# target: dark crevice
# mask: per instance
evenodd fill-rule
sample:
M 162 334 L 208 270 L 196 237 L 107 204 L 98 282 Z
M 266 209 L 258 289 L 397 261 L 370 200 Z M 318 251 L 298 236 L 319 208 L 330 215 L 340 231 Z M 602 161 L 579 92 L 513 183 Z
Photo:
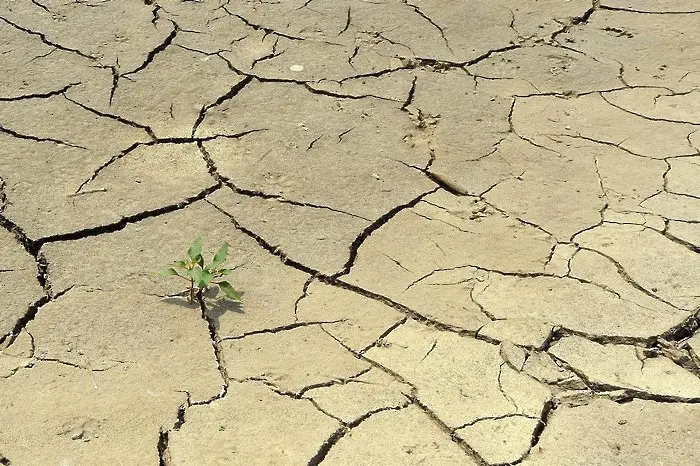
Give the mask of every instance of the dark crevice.
M 277 52 L 277 46 L 279 42 L 279 38 L 277 38 L 273 44 L 271 52 L 267 54 L 260 57 L 254 59 L 251 64 L 250 69 L 252 70 L 258 63 L 276 58 L 284 53 L 284 50 Z
M 521 44 L 512 44 L 501 48 L 490 50 L 479 56 L 471 60 L 467 61 L 464 65 L 465 67 L 474 65 L 480 62 L 489 58 L 494 54 L 505 52 L 521 48 Z
M 603 10 L 629 12 L 632 13 L 654 15 L 684 15 L 700 13 L 700 10 L 682 11 L 650 11 L 638 10 L 631 8 L 626 8 L 601 5 L 599 8 Z
M 242 21 L 246 26 L 250 27 L 255 30 L 259 30 L 263 31 L 267 35 L 273 35 L 296 41 L 301 41 L 305 39 L 301 37 L 294 36 L 280 32 L 270 28 L 257 24 L 251 22 L 244 17 L 238 14 L 233 13 L 226 8 L 226 4 L 222 8 L 231 16 L 235 17 Z
M 231 87 L 231 88 L 228 92 L 221 96 L 212 103 L 202 107 L 192 129 L 191 136 L 194 137 L 207 112 L 212 108 L 216 107 L 238 95 L 254 78 L 250 76 L 246 76 L 246 77 Z
M 429 170 L 433 158 L 426 169 L 420 169 L 428 178 L 442 189 L 453 195 L 458 196 L 473 195 L 451 180 L 442 174 L 433 172 Z
M 322 134 L 310 142 L 306 150 L 306 152 L 307 152 L 312 149 L 316 142 L 318 142 L 324 135 Z
M 5 181 L 1 176 L 0 179 L 0 216 L 2 215 L 7 204 L 7 197 L 5 191 L 7 185 Z
M 14 235 L 16 239 L 23 247 L 27 253 L 33 257 L 37 268 L 37 273 L 36 277 L 37 281 L 44 291 L 44 295 L 36 301 L 28 306 L 28 308 L 24 315 L 18 319 L 10 333 L 0 336 L 0 345 L 6 342 L 11 345 L 20 333 L 26 326 L 30 322 L 35 318 L 41 307 L 49 302 L 58 298 L 72 289 L 72 286 L 64 290 L 54 293 L 50 284 L 47 271 L 48 263 L 36 242 L 30 239 L 20 227 L 10 220 L 0 214 L 0 226 Z
M 132 127 L 140 129 L 146 132 L 149 137 L 153 140 L 157 139 L 155 134 L 149 126 L 138 123 L 131 120 L 126 119 L 118 115 L 114 114 L 107 113 L 90 107 L 82 103 L 72 99 L 64 94 L 63 97 L 74 104 L 93 114 L 119 122 Z
M 52 293 L 49 287 L 45 287 L 45 295 L 40 298 L 29 306 L 27 311 L 16 323 L 12 331 L 6 335 L 0 336 L 0 346 L 7 343 L 6 347 L 12 345 L 21 332 L 26 328 L 27 324 L 33 320 L 39 312 L 40 308 L 52 301 L 56 300 L 74 288 L 73 286 L 68 288 L 57 293 Z
M 368 412 L 353 421 L 342 426 L 334 432 L 331 435 L 321 446 L 316 454 L 308 461 L 308 466 L 317 466 L 325 459 L 332 448 L 346 435 L 354 428 L 358 426 L 363 422 L 378 413 L 388 411 L 396 411 L 404 409 L 411 405 L 412 401 L 408 401 L 399 406 L 379 408 Z
M 337 213 L 346 215 L 369 222 L 371 221 L 364 217 L 348 212 L 340 210 L 327 206 L 311 203 L 292 200 L 287 199 L 279 195 L 268 194 L 263 192 L 241 188 L 236 185 L 227 177 L 220 174 L 211 156 L 202 143 L 208 139 L 199 139 L 197 145 L 206 163 L 213 178 L 233 191 L 238 194 L 249 197 L 275 200 L 280 203 L 316 209 L 328 210 Z M 254 131 L 249 131 L 248 134 Z
M 700 247 L 690 242 L 683 239 L 677 237 L 670 233 L 665 229 L 664 231 L 660 232 L 662 235 L 671 241 L 680 245 L 695 253 L 700 254 Z M 648 228 L 658 233 L 658 231 L 652 228 Z
M 336 445 L 339 440 L 346 435 L 349 429 L 345 426 L 341 426 L 323 443 L 316 454 L 308 461 L 308 466 L 316 466 L 320 464 L 326 457 L 330 451 L 332 447 Z
M 170 456 L 168 451 L 169 437 L 169 430 L 161 429 L 159 433 L 159 438 L 157 446 L 158 455 L 159 459 L 159 466 L 170 466 Z
M 532 434 L 530 446 L 528 452 L 516 461 L 511 464 L 513 465 L 519 464 L 522 462 L 529 456 L 533 448 L 538 444 L 543 433 L 549 422 L 551 416 L 556 408 L 552 400 L 547 400 L 544 405 L 540 414 L 537 425 L 535 427 Z
M 396 58 L 400 59 L 404 65 L 398 69 L 411 69 L 422 68 L 434 72 L 444 72 L 453 69 L 461 69 L 465 71 L 464 67 L 471 63 L 470 61 L 462 62 L 456 62 L 447 60 L 443 60 L 425 57 L 405 56 L 397 56 Z
M 0 97 L 0 102 L 18 101 L 23 100 L 34 99 L 38 99 L 49 98 L 54 96 L 63 94 L 69 89 L 82 83 L 76 82 L 78 83 L 71 83 L 59 89 L 42 93 L 37 93 L 24 95 L 13 97 Z
M 128 72 L 121 74 L 120 77 L 126 77 L 137 73 L 141 71 L 150 65 L 158 54 L 163 51 L 169 46 L 170 46 L 177 34 L 179 29 L 178 25 L 172 20 L 168 20 L 171 24 L 173 29 L 163 41 L 157 46 L 148 53 L 144 61 L 136 68 Z
M 587 23 L 591 16 L 600 6 L 595 2 L 593 2 L 593 5 L 580 16 L 573 17 L 565 24 L 563 24 L 561 28 L 551 34 L 550 38 L 553 42 L 557 36 L 563 33 L 567 33 L 570 29 L 573 26 Z
M 95 170 L 91 176 L 80 184 L 76 190 L 75 194 L 79 193 L 84 187 L 97 178 L 98 175 L 105 169 L 111 165 L 118 160 L 129 154 L 131 152 L 143 145 L 147 145 L 148 143 L 139 142 L 135 142 L 130 146 L 111 158 Z
M 359 249 L 365 241 L 368 238 L 376 231 L 386 224 L 397 215 L 404 210 L 415 206 L 425 197 L 435 192 L 440 188 L 436 188 L 423 193 L 406 203 L 395 207 L 381 216 L 364 229 L 355 239 L 351 244 L 350 249 L 349 257 L 341 272 L 334 274 L 332 278 L 337 278 L 349 274 L 355 262 Z
M 20 133 L 8 128 L 4 127 L 0 125 L 0 133 L 4 133 L 19 139 L 29 140 L 37 142 L 48 142 L 64 146 L 86 150 L 88 148 L 60 140 L 48 137 L 48 138 L 31 135 Z
M 315 326 L 322 324 L 330 324 L 344 322 L 346 319 L 339 319 L 341 320 L 325 321 L 301 322 L 296 322 L 272 328 L 254 330 L 240 335 L 221 338 L 221 341 L 225 341 L 240 340 L 253 335 L 266 334 L 273 334 L 285 331 L 287 331 L 302 327 Z
M 342 347 L 351 354 L 357 358 L 367 363 L 381 371 L 389 375 L 397 381 L 411 387 L 412 394 L 418 390 L 414 385 L 410 383 L 399 374 L 377 362 L 362 355 L 355 351 L 322 327 L 321 327 L 324 332 L 338 343 Z
M 621 150 L 631 155 L 642 158 L 656 160 L 660 160 L 650 156 L 637 153 L 621 145 L 626 141 L 624 141 L 617 143 L 601 140 L 579 134 L 575 135 L 569 134 L 548 134 L 550 135 L 543 135 L 552 138 L 550 137 L 555 137 L 576 139 L 580 139 L 616 148 Z M 681 154 L 672 157 L 694 156 L 698 154 L 690 153 L 688 154 Z M 562 142 L 558 141 L 554 140 L 557 142 Z
M 417 80 L 417 76 L 414 76 L 409 91 L 408 95 L 401 108 L 401 110 L 406 111 L 408 107 L 412 104 L 414 98 L 416 87 Z
M 306 386 L 298 390 L 295 395 L 296 397 L 301 398 L 308 392 L 312 390 L 322 388 L 326 388 L 339 385 L 346 385 L 352 383 L 362 383 L 356 379 L 368 373 L 373 368 L 371 365 L 366 368 L 355 374 L 346 378 L 334 379 L 328 381 L 316 383 Z
M 32 3 L 46 12 L 53 16 L 53 15 L 57 15 L 55 13 L 51 11 L 48 7 L 36 0 L 30 0 L 31 2 Z
M 420 16 L 424 19 L 430 24 L 438 30 L 445 44 L 446 48 L 452 52 L 449 42 L 445 34 L 444 29 L 422 11 L 419 6 L 412 4 L 407 1 L 404 1 L 405 4 L 415 11 L 414 12 Z
M 106 233 L 112 233 L 123 229 L 130 224 L 139 222 L 146 219 L 155 217 L 182 209 L 195 202 L 204 199 L 210 194 L 221 188 L 221 184 L 216 184 L 203 190 L 199 193 L 176 203 L 153 209 L 140 212 L 122 217 L 120 221 L 94 227 L 90 227 L 67 233 L 61 233 L 44 237 L 34 240 L 29 240 L 28 246 L 28 250 L 33 253 L 37 253 L 43 244 L 54 242 L 75 240 L 95 236 Z M 2 220 L 0 217 L 0 224 Z
M 695 334 L 695 333 L 700 327 L 700 307 L 694 313 L 679 324 L 671 328 L 659 336 L 668 341 L 678 342 L 688 338 Z
M 598 92 L 603 100 L 608 104 L 613 107 L 618 109 L 624 112 L 649 121 L 658 122 L 665 122 L 697 126 L 698 123 L 688 121 L 657 117 L 652 117 L 633 111 L 615 103 L 610 101 L 605 95 L 606 92 L 609 93 L 614 91 L 606 91 L 602 92 Z
M 202 319 L 206 322 L 210 338 L 211 345 L 216 362 L 222 381 L 222 387 L 219 394 L 208 400 L 200 402 L 193 402 L 189 405 L 195 405 L 208 404 L 215 400 L 224 398 L 227 394 L 230 383 L 230 378 L 227 371 L 225 363 L 223 349 L 221 345 L 222 340 L 219 336 L 215 318 L 210 316 L 200 290 L 196 296 L 201 312 Z
M 352 7 L 348 6 L 347 13 L 346 22 L 343 28 L 338 34 L 338 36 L 339 36 L 346 32 L 349 28 L 351 24 L 351 8 Z
M 82 57 L 87 59 L 94 60 L 94 57 L 79 50 L 63 46 L 48 39 L 45 34 L 40 32 L 25 28 L 4 18 L 0 15 L 0 20 L 16 29 L 17 29 L 31 35 L 38 36 L 41 41 L 45 44 L 58 49 L 68 52 L 74 53 Z
M 297 299 L 294 304 L 294 318 L 295 322 L 298 322 L 298 307 L 301 301 L 308 296 L 308 289 L 311 284 L 315 279 L 315 276 L 310 276 L 305 282 L 302 288 L 302 293 Z
M 618 274 L 629 284 L 646 295 L 671 307 L 678 310 L 678 307 L 670 302 L 654 294 L 650 291 L 641 286 L 641 285 L 631 278 L 622 265 L 610 256 L 592 248 L 588 248 L 576 243 L 581 250 L 590 251 L 608 259 L 611 263 L 615 265 Z
M 488 466 L 489 463 L 484 460 L 473 448 L 455 434 L 453 429 L 446 425 L 428 406 L 423 403 L 416 397 L 412 397 L 411 401 L 423 411 L 437 427 L 450 437 L 451 440 L 455 443 L 469 456 L 470 456 L 475 463 L 481 466 Z
M 261 237 L 252 231 L 240 225 L 234 216 L 224 210 L 213 203 L 205 199 L 206 202 L 230 219 L 236 229 L 240 231 L 256 241 L 259 245 L 269 253 L 279 258 L 283 264 L 288 265 L 294 268 L 310 275 L 321 276 L 321 272 L 287 257 L 286 254 L 277 247 L 271 244 Z
M 115 66 L 105 66 L 105 68 L 110 70 L 112 76 L 112 80 L 110 89 L 109 98 L 109 105 L 112 105 L 115 94 L 118 87 L 120 76 L 118 71 Z
M 613 335 L 591 334 L 586 332 L 575 330 L 561 326 L 557 326 L 546 343 L 550 346 L 563 338 L 570 336 L 577 336 L 600 344 L 631 345 L 636 345 L 649 346 L 657 339 L 653 336 L 647 337 L 639 337 L 620 335 Z
M 340 98 L 345 99 L 358 100 L 368 98 L 381 100 L 392 101 L 393 103 L 393 99 L 372 95 L 360 95 L 342 94 L 334 92 L 328 90 L 320 89 L 315 88 L 307 82 L 299 81 L 291 81 L 304 86 L 307 90 L 313 94 L 321 95 L 329 97 Z M 258 78 L 262 83 L 268 80 L 263 78 Z
M 160 17 L 159 13 L 162 9 L 157 3 L 151 12 L 151 13 L 153 17 L 152 18 L 151 23 L 155 26 Z
M 324 283 L 344 289 L 381 303 L 386 305 L 398 311 L 408 317 L 426 326 L 440 330 L 458 334 L 462 336 L 466 336 L 478 338 L 475 331 L 468 330 L 443 323 L 434 319 L 426 317 L 402 304 L 395 301 L 387 297 L 331 276 L 319 275 L 318 279 Z M 401 322 L 395 325 L 399 326 Z
M 415 68 L 415 65 L 411 66 L 409 65 L 407 66 L 400 66 L 389 68 L 381 69 L 381 70 L 357 74 L 345 77 L 344 77 L 336 82 L 341 83 L 350 80 L 363 78 L 380 77 L 392 73 L 399 70 L 406 69 Z M 403 60 L 408 60 L 407 58 Z
M 537 419 L 532 416 L 526 414 L 520 413 L 509 413 L 500 415 L 493 416 L 481 417 L 456 427 L 452 430 L 456 431 L 462 429 L 473 426 L 481 422 L 491 420 L 500 420 L 512 418 L 521 417 L 531 419 Z
M 26 326 L 30 322 L 35 318 L 40 308 L 52 300 L 50 296 L 45 295 L 29 306 L 27 312 L 21 317 L 17 321 L 11 332 L 0 337 L 0 346 L 7 342 L 8 346 L 11 345 L 20 333 Z
M 608 392 L 614 392 L 623 391 L 619 398 L 620 399 L 628 402 L 637 399 L 647 400 L 656 402 L 675 403 L 700 404 L 700 397 L 687 397 L 671 395 L 662 395 L 650 393 L 642 390 L 622 386 L 603 383 L 593 382 L 580 370 L 573 367 L 565 361 L 555 356 L 551 356 L 562 366 L 576 375 L 595 393 Z
M 409 317 L 407 316 L 398 321 L 392 325 L 379 335 L 375 341 L 369 345 L 358 352 L 359 355 L 362 355 L 370 349 L 374 347 L 380 346 L 380 345 L 384 338 L 385 338 L 397 328 L 407 322 Z
M 195 144 L 220 138 L 236 139 L 255 132 L 264 131 L 264 129 L 254 129 L 235 134 L 223 134 L 204 137 L 166 138 L 160 138 L 145 142 L 136 142 L 121 152 L 111 158 L 95 170 L 89 178 L 82 182 L 74 194 L 80 193 L 83 188 L 96 179 L 100 173 L 114 163 L 127 155 L 136 149 L 142 146 L 152 146 L 162 144 Z

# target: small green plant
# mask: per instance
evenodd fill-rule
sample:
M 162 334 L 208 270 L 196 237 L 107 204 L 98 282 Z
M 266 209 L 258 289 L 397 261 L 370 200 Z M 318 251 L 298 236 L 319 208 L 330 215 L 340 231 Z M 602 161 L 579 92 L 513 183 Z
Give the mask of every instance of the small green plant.
M 173 265 L 158 272 L 162 276 L 175 276 L 188 281 L 189 285 L 188 294 L 190 303 L 194 301 L 195 297 L 199 295 L 211 285 L 215 284 L 223 291 L 226 296 L 235 301 L 241 302 L 241 298 L 239 294 L 228 281 L 223 280 L 215 281 L 231 273 L 234 269 L 222 267 L 227 258 L 229 245 L 225 242 L 214 256 L 212 262 L 206 266 L 202 253 L 203 241 L 201 237 L 198 237 L 189 248 L 187 253 L 188 257 L 186 260 L 182 260 L 176 261 Z

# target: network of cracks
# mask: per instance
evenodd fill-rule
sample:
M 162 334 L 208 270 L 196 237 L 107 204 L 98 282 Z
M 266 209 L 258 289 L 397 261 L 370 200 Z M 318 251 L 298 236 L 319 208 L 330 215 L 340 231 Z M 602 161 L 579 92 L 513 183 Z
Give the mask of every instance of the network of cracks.
M 700 12 L 696 1 L 606 0 L 597 1 L 365 0 L 17 0 L 0 5 L 0 406 L 0 465 L 70 464 L 238 464 L 699 465 L 694 433 L 700 426 L 700 138 Z M 203 236 L 208 251 L 229 242 L 234 284 L 244 296 L 240 305 L 208 292 L 190 305 L 179 284 L 153 273 L 181 255 L 196 236 Z

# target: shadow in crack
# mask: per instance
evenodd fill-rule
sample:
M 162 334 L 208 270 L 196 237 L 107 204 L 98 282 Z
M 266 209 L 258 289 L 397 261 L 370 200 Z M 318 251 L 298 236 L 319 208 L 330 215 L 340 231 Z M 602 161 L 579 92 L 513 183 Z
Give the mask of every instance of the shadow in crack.
M 241 314 L 245 312 L 242 302 L 237 302 L 227 298 L 215 285 L 202 293 L 201 297 L 204 303 L 205 317 L 214 325 L 215 329 L 219 329 L 219 318 L 224 314 L 230 312 Z M 187 290 L 179 294 L 161 297 L 162 302 L 190 309 L 201 309 L 199 301 L 189 302 Z M 245 292 L 239 292 L 242 298 Z
M 220 328 L 219 319 L 223 314 L 230 312 L 241 314 L 245 312 L 242 302 L 237 302 L 227 298 L 222 293 L 211 297 L 204 293 L 205 305 L 206 311 L 205 311 L 207 318 L 213 322 L 216 329 Z M 244 293 L 243 292 L 239 292 L 239 293 L 243 299 Z

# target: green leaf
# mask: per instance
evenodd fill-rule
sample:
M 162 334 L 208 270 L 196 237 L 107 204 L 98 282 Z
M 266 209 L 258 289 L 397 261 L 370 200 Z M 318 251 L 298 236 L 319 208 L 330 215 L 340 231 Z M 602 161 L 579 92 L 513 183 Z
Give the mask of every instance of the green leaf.
M 229 274 L 233 272 L 236 269 L 228 268 L 222 268 L 224 269 L 219 269 L 215 271 L 215 274 L 218 276 L 224 276 Z
M 238 293 L 232 286 L 229 282 L 223 281 L 218 283 L 219 288 L 231 299 L 239 302 L 241 301 L 241 297 Z
M 195 262 L 199 265 L 200 268 L 205 269 L 204 264 L 204 259 L 202 255 L 201 254 L 194 258 Z
M 189 262 L 182 260 L 178 260 L 180 261 L 176 261 L 174 265 L 181 268 L 186 269 L 187 269 L 188 263 Z
M 210 271 L 204 270 L 201 274 L 198 281 L 198 286 L 201 290 L 202 289 L 206 288 L 210 283 L 214 276 Z
M 177 271 L 174 268 L 170 267 L 171 268 L 166 268 L 161 270 L 156 273 L 161 276 L 172 276 L 179 275 Z
M 202 237 L 200 236 L 195 240 L 191 246 L 188 251 L 188 255 L 191 259 L 196 261 L 197 257 L 201 257 L 201 254 L 203 243 Z
M 209 267 L 210 270 L 214 269 L 226 261 L 229 246 L 228 243 L 224 243 L 215 255 L 212 263 Z
M 201 279 L 203 271 L 201 268 L 196 267 L 187 271 L 187 276 L 193 279 L 195 283 L 199 283 Z

